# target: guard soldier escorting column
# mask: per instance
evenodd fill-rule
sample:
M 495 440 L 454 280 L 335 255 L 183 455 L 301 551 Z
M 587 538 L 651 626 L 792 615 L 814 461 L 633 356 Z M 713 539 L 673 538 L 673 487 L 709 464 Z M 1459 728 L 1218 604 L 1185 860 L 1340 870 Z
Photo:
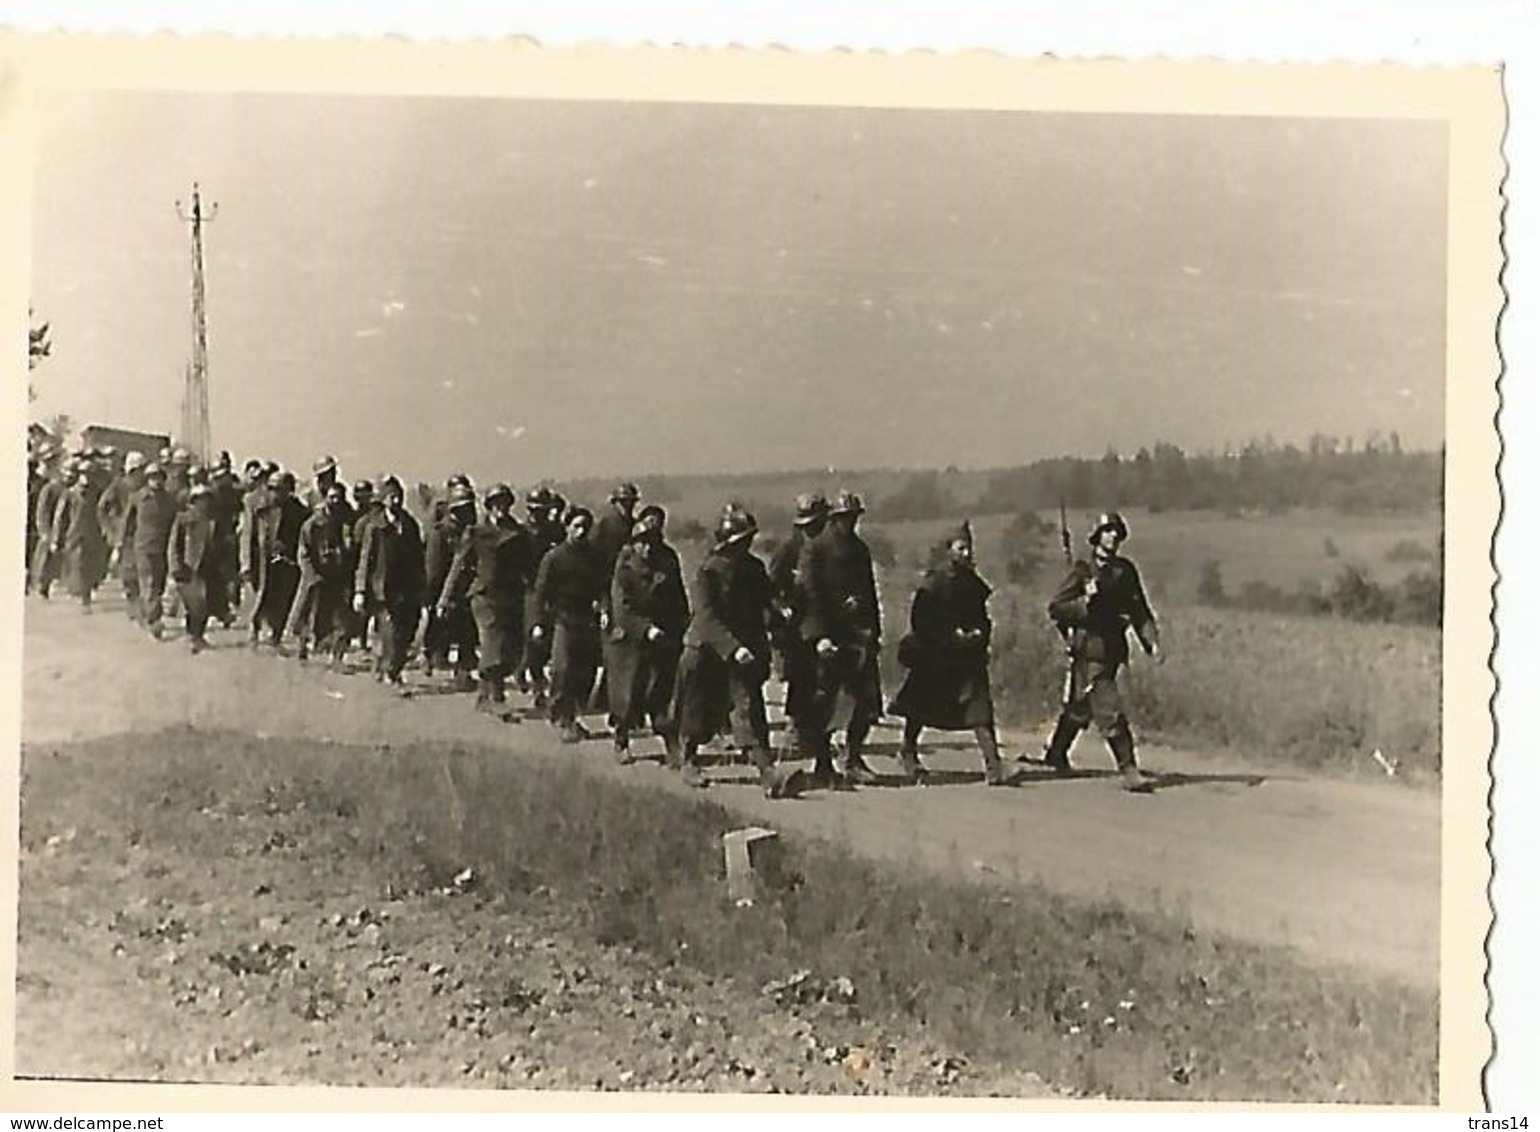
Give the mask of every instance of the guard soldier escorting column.
M 1089 533 L 1092 561 L 1077 560 L 1049 603 L 1048 614 L 1067 636 L 1070 662 L 1064 705 L 1045 753 L 1045 763 L 1061 773 L 1069 770 L 1069 753 L 1074 739 L 1093 721 L 1113 755 L 1127 789 L 1141 791 L 1150 788 L 1137 766 L 1134 741 L 1115 678 L 1128 657 L 1127 631 L 1132 627 L 1146 653 L 1159 664 L 1164 660 L 1157 624 L 1134 563 L 1117 553 L 1130 532 L 1121 515 L 1115 512 L 1103 514 Z
M 986 606 L 992 590 L 974 570 L 972 527 L 966 523 L 946 541 L 947 560 L 926 573 L 911 606 L 910 631 L 899 643 L 899 660 L 910 672 L 889 708 L 892 714 L 906 718 L 899 761 L 911 783 L 921 781 L 925 772 L 918 755 L 918 741 L 923 728 L 974 731 L 983 758 L 986 784 L 996 786 L 1011 783 L 999 756 L 989 675 L 989 649 L 992 627 Z
M 615 729 L 614 748 L 620 762 L 630 763 L 629 737 L 634 728 L 648 721 L 655 735 L 666 736 L 679 659 L 689 611 L 678 553 L 664 541 L 666 515 L 662 508 L 651 504 L 639 513 L 631 542 L 618 555 L 611 587 L 611 616 L 605 647 L 609 710 Z

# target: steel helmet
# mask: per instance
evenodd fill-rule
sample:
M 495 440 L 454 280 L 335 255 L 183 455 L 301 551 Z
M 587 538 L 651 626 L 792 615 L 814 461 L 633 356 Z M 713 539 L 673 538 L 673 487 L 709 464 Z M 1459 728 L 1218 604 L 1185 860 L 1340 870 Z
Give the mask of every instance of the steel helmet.
M 1129 536 L 1129 528 L 1126 522 L 1119 512 L 1109 511 L 1099 515 L 1088 536 L 1088 542 L 1094 543 L 1098 537 L 1103 531 L 1111 529 L 1116 532 L 1120 540 L 1126 540 Z
M 836 496 L 829 510 L 831 516 L 835 515 L 850 514 L 859 515 L 865 512 L 864 503 L 860 495 L 853 491 L 841 490 Z
M 719 548 L 744 541 L 753 537 L 758 531 L 757 522 L 752 514 L 738 507 L 732 507 L 724 511 L 718 523 L 715 534 L 716 544 Z
M 811 492 L 798 495 L 795 501 L 796 513 L 794 523 L 798 526 L 805 526 L 828 516 L 830 509 L 828 499 L 820 492 Z

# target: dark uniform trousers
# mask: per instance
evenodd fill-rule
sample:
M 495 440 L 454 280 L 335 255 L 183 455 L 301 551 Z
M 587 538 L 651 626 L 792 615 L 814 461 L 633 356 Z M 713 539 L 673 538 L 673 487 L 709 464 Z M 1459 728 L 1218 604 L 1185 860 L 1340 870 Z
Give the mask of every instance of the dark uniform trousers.
M 423 638 L 425 659 L 430 669 L 449 668 L 453 652 L 456 675 L 468 677 L 478 667 L 476 623 L 468 605 L 461 599 L 447 600 L 445 612 L 440 616 L 437 606 L 441 598 L 460 543 L 469 527 L 441 516 L 427 534 L 425 603 L 428 609 Z
M 813 689 L 799 707 L 798 736 L 822 766 L 830 759 L 826 738 L 838 729 L 847 729 L 850 757 L 856 758 L 872 726 L 882 715 L 883 701 L 878 660 L 880 645 L 880 613 L 870 553 L 863 539 L 832 526 L 807 543 L 798 566 L 807 612 L 800 629 L 813 671 Z M 815 652 L 818 640 L 831 639 L 839 651 L 826 659 Z
M 605 586 L 603 575 L 604 563 L 592 545 L 565 543 L 552 549 L 540 561 L 534 588 L 541 624 L 551 631 L 551 682 L 549 717 L 552 722 L 567 729 L 592 704 L 602 649 L 598 612 Z
M 688 760 L 693 747 L 730 728 L 737 746 L 746 749 L 763 768 L 771 759 L 763 686 L 770 673 L 769 627 L 774 615 L 772 584 L 762 562 L 752 555 L 719 548 L 712 551 L 696 571 L 690 621 L 685 637 L 676 690 L 674 720 Z M 753 655 L 749 664 L 740 664 L 735 657 L 741 647 Z
M 1076 562 L 1049 603 L 1049 615 L 1065 631 L 1070 657 L 1062 708 L 1047 748 L 1046 759 L 1051 765 L 1066 765 L 1070 747 L 1080 732 L 1094 723 L 1121 769 L 1135 765 L 1134 739 L 1116 679 L 1128 656 L 1127 631 L 1131 627 L 1148 650 L 1159 637 L 1137 570 L 1129 560 L 1117 556 L 1097 568 L 1083 561 Z M 1090 599 L 1084 595 L 1085 585 L 1093 575 L 1097 578 L 1099 593 Z

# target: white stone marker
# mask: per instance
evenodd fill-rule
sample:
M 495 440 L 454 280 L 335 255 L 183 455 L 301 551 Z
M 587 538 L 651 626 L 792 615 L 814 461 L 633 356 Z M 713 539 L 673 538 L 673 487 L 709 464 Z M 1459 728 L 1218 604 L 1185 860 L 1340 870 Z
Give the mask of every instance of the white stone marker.
M 746 827 L 722 835 L 729 897 L 740 907 L 752 905 L 759 891 L 761 875 L 774 866 L 774 857 L 778 843 L 778 835 L 775 831 L 759 827 Z

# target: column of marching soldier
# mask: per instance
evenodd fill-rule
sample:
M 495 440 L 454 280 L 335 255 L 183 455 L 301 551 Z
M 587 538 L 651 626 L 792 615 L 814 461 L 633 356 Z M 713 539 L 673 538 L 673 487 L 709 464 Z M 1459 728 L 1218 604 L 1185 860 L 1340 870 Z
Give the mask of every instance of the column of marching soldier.
M 280 652 L 287 633 L 301 662 L 317 652 L 335 669 L 355 646 L 370 650 L 375 679 L 400 688 L 421 628 L 420 660 L 427 677 L 444 671 L 459 691 L 476 691 L 476 709 L 513 723 L 523 717 L 508 708 L 508 682 L 533 698 L 566 743 L 590 738 L 578 717 L 594 709 L 608 712 L 617 760 L 630 763 L 632 735 L 645 728 L 662 740 L 666 763 L 693 785 L 706 785 L 698 750 L 724 732 L 753 761 L 767 797 L 878 782 L 863 753 L 872 727 L 882 716 L 880 605 L 871 555 L 858 530 L 863 501 L 853 493 L 799 495 L 793 530 L 766 565 L 751 549 L 759 526 L 737 503 L 723 508 L 689 593 L 659 505 L 642 506 L 635 484 L 619 484 L 599 517 L 543 486 L 530 491 L 520 520 L 512 487 L 496 483 L 478 499 L 467 476 L 450 477 L 426 532 L 406 509 L 404 486 L 394 475 L 346 486 L 332 457 L 320 458 L 302 492 L 293 473 L 253 458 L 238 477 L 227 452 L 206 469 L 180 449 L 162 450 L 157 460 L 95 448 L 71 455 L 40 446 L 29 461 L 26 588 L 44 598 L 61 578 L 89 614 L 94 593 L 116 567 L 130 615 L 159 641 L 167 605 L 184 620 L 189 649 L 202 652 L 211 618 L 231 629 L 243 607 L 250 648 Z M 966 522 L 948 535 L 940 564 L 927 571 L 912 599 L 909 630 L 898 643 L 897 659 L 908 675 L 885 710 L 905 720 L 899 760 L 905 782 L 925 781 L 918 740 L 924 727 L 974 733 L 989 786 L 1015 782 L 1000 758 L 990 686 L 990 588 L 974 569 L 972 529 Z M 1090 559 L 1076 561 L 1047 605 L 1068 656 L 1063 705 L 1042 761 L 1061 774 L 1076 736 L 1094 722 L 1112 753 L 1126 789 L 1146 790 L 1115 678 L 1128 657 L 1128 630 L 1157 662 L 1163 659 L 1155 620 L 1135 566 L 1118 552 L 1129 531 L 1119 514 L 1107 513 L 1089 531 Z M 787 773 L 772 751 L 764 688 L 779 657 L 791 747 L 809 765 Z

